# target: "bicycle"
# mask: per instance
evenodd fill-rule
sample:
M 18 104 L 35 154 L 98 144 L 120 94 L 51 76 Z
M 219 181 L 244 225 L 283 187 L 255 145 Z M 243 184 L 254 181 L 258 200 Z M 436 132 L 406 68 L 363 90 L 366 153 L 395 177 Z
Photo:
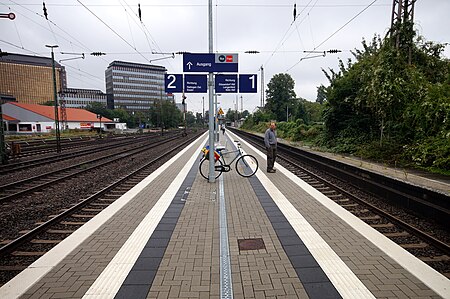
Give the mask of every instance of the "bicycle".
M 258 169 L 258 163 L 257 159 L 253 156 L 249 154 L 243 154 L 239 143 L 237 143 L 238 150 L 232 151 L 226 151 L 224 146 L 217 146 L 215 154 L 215 178 L 217 178 L 224 172 L 230 172 L 232 163 L 236 160 L 235 168 L 238 174 L 244 177 L 250 177 L 254 175 Z M 202 151 L 204 154 L 200 163 L 199 168 L 200 173 L 205 179 L 209 179 L 209 149 L 205 147 Z M 227 163 L 224 156 L 234 153 L 237 153 L 230 163 Z

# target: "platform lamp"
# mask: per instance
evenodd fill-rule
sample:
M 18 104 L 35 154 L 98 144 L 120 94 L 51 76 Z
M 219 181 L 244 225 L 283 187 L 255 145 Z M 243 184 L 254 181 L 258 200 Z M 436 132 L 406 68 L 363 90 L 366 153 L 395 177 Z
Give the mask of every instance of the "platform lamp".
M 54 54 L 54 53 L 53 49 L 58 47 L 58 45 L 45 45 L 46 47 L 51 48 L 52 67 L 53 81 L 54 98 L 55 106 L 55 131 L 56 137 L 57 153 L 61 153 L 60 131 L 59 124 L 58 100 L 57 98 L 56 77 Z

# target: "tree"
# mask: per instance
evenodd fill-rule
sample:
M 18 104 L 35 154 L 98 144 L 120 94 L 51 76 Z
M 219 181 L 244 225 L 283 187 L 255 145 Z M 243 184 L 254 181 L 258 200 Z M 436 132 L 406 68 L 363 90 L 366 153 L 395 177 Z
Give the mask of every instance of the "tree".
M 325 86 L 321 84 L 318 88 L 317 86 L 317 95 L 316 102 L 320 104 L 324 104 L 324 101 L 325 103 L 327 97 L 326 94 L 326 88 Z
M 286 120 L 286 110 L 295 106 L 295 99 L 296 97 L 294 89 L 295 83 L 291 76 L 288 74 L 281 73 L 273 76 L 268 84 L 268 88 L 266 91 L 267 98 L 267 102 L 265 108 L 267 110 L 274 114 L 275 118 L 279 121 Z
M 99 102 L 92 102 L 88 104 L 87 104 L 85 108 L 85 110 L 87 110 L 95 114 L 99 114 L 103 116 L 101 117 L 105 117 L 109 118 L 111 114 L 111 110 L 107 109 L 106 105 Z
M 443 45 L 426 42 L 421 38 L 416 39 L 414 43 L 401 46 L 397 49 L 389 38 L 384 40 L 374 37 L 370 44 L 363 40 L 363 49 L 353 52 L 356 62 L 348 61 L 347 65 L 339 61 L 340 71 L 324 72 L 331 84 L 326 89 L 326 101 L 324 114 L 325 128 L 325 139 L 328 146 L 333 146 L 348 152 L 362 151 L 376 157 L 384 157 L 393 161 L 400 157 L 423 166 L 435 166 L 443 169 L 450 168 L 450 144 L 447 139 L 450 134 L 450 106 L 449 102 L 450 90 L 450 61 L 442 56 Z M 406 36 L 411 36 L 411 26 L 405 26 Z

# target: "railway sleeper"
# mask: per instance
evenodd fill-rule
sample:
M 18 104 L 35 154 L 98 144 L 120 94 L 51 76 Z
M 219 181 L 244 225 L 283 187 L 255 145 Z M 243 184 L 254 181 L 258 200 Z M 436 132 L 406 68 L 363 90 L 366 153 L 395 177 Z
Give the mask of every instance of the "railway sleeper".
M 333 196 L 328 196 L 328 197 L 332 198 L 334 201 L 339 203 L 340 202 L 346 202 L 350 201 L 350 199 L 343 197 L 345 198 L 340 198 L 340 199 L 338 198 L 344 196 L 340 194 L 338 194 Z M 335 198 L 336 198 L 338 199 L 333 199 Z
M 118 197 L 119 196 L 114 196 L 114 198 L 100 198 L 97 200 L 101 201 L 114 202 Z
M 378 215 L 373 215 L 375 216 L 369 216 L 361 217 L 358 219 L 365 221 L 374 220 L 378 220 L 382 218 Z
M 85 224 L 85 222 L 78 222 L 66 221 L 62 221 L 61 223 L 62 225 L 77 226 L 81 226 Z
M 47 233 L 52 234 L 71 234 L 76 230 L 62 230 L 54 229 L 50 229 L 46 231 Z
M 356 210 L 352 211 L 352 213 L 357 214 L 362 214 L 370 212 L 370 210 L 366 209 L 362 209 L 360 210 Z
M 76 218 L 93 218 L 97 215 L 93 215 L 89 214 L 90 215 L 82 214 L 72 214 L 71 217 Z
M 87 212 L 100 212 L 104 210 L 101 208 L 83 208 L 82 211 Z
M 424 257 L 420 257 L 418 258 L 424 262 L 450 262 L 450 257 L 447 255 L 441 255 L 441 256 Z
M 14 265 L 10 266 L 0 266 L 0 271 L 22 271 L 26 269 L 28 267 L 26 266 L 17 265 Z
M 98 202 L 100 203 L 92 203 L 89 205 L 95 206 L 99 206 L 106 207 L 110 205 L 109 203 L 102 203 Z
M 341 205 L 341 207 L 346 208 L 355 208 L 361 205 L 357 204 L 358 203 L 351 203 L 349 204 L 345 204 Z
M 42 251 L 15 251 L 11 253 L 11 255 L 16 256 L 41 256 L 47 253 L 48 252 Z
M 407 249 L 420 249 L 425 248 L 429 246 L 428 244 L 424 243 L 421 242 L 421 243 L 402 244 L 399 244 L 402 248 Z
M 384 233 L 382 234 L 389 238 L 403 237 L 407 237 L 411 234 L 405 231 L 401 231 L 403 232 L 396 232 Z
M 391 228 L 395 227 L 394 224 L 390 223 L 383 223 L 379 224 L 370 224 L 371 227 L 376 228 Z
M 61 242 L 61 240 L 55 240 L 39 239 L 34 239 L 30 241 L 31 243 L 36 244 L 57 244 Z
M 337 196 L 339 195 L 336 191 L 329 188 L 321 190 L 320 190 L 322 194 L 323 194 L 327 196 Z

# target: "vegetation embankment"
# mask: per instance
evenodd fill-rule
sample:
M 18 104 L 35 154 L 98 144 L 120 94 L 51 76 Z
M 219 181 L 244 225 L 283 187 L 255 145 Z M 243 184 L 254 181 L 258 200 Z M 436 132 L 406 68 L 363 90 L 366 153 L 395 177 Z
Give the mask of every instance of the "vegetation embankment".
M 450 175 L 450 60 L 442 55 L 445 45 L 426 41 L 421 37 L 416 37 L 411 24 L 405 24 L 399 29 L 404 37 L 410 37 L 411 42 L 400 43 L 399 47 L 388 37 L 383 40 L 376 36 L 370 43 L 362 42 L 363 49 L 352 52 L 354 59 L 346 62 L 339 60 L 339 70 L 322 70 L 330 83 L 328 87 L 322 86 L 318 87 L 318 95 L 315 103 L 295 97 L 293 78 L 288 74 L 278 74 L 273 77 L 267 87 L 267 103 L 264 108 L 247 117 L 242 129 L 263 132 L 271 119 L 278 120 L 278 136 L 292 141 L 296 141 L 332 152 L 348 154 L 392 165 L 417 168 L 443 174 Z

